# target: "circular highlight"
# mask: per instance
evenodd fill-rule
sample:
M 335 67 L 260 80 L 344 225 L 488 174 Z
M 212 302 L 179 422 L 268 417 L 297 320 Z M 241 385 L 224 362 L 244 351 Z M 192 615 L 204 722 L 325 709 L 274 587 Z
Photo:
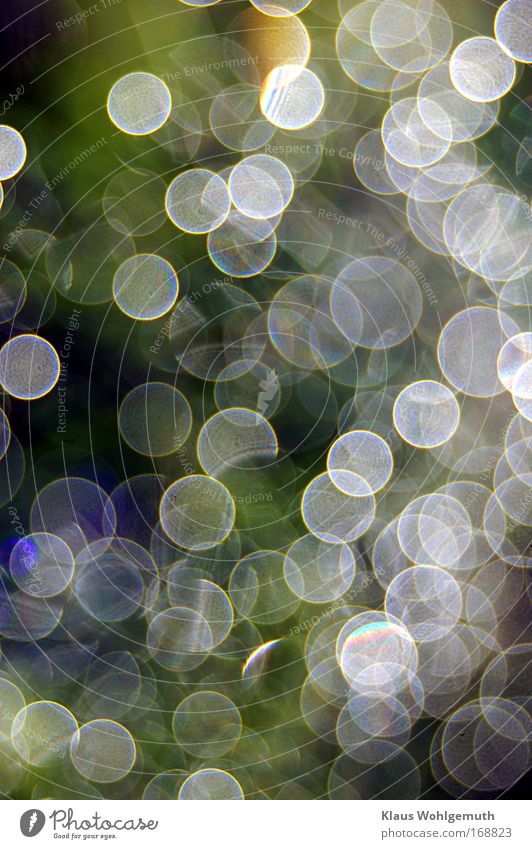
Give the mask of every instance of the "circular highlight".
M 532 359 L 532 333 L 527 332 L 516 335 L 510 338 L 503 346 L 500 351 L 497 362 L 497 367 L 499 380 L 508 391 L 512 392 L 513 387 L 516 376 L 521 368 Z
M 186 697 L 178 706 L 173 716 L 172 726 L 174 735 L 179 745 L 187 752 L 197 757 L 204 758 L 220 757 L 230 751 L 239 740 L 242 730 L 242 721 L 238 710 L 231 700 L 217 692 L 199 692 Z
M 192 475 L 174 482 L 164 493 L 160 505 L 160 517 L 164 532 L 177 544 L 190 550 L 203 550 L 211 548 L 224 540 L 232 530 L 235 518 L 235 508 L 233 499 L 225 486 L 211 477 L 200 475 Z
M 522 62 L 532 62 L 532 0 L 507 0 L 498 10 L 495 20 L 495 36 L 502 49 L 514 60 Z
M 346 623 L 338 635 L 337 646 L 337 658 L 342 673 L 354 694 L 366 694 L 370 692 L 391 695 L 402 690 L 416 671 L 418 662 L 416 646 L 413 638 L 400 622 L 385 620 L 383 613 L 372 612 L 357 615 Z
M 294 184 L 292 176 L 287 166 L 275 157 L 263 154 L 256 154 L 243 160 L 234 167 L 231 172 L 228 186 L 232 201 L 239 211 L 248 217 L 260 219 L 268 219 L 280 214 L 290 202 L 294 189 Z
M 332 315 L 339 327 L 349 340 L 364 347 L 375 349 L 386 349 L 394 346 L 411 336 L 420 319 L 422 308 L 421 294 L 415 278 L 411 272 L 395 260 L 378 256 L 356 259 L 343 268 L 332 286 L 330 300 Z
M 281 17 L 295 15 L 304 10 L 310 4 L 311 0 L 273 0 L 273 3 L 268 0 L 251 0 L 252 4 L 261 12 L 272 17 Z
M 411 384 L 401 391 L 394 404 L 393 417 L 395 428 L 405 441 L 418 448 L 432 448 L 443 444 L 450 439 L 457 429 L 460 418 L 460 410 L 454 394 L 443 384 L 430 380 L 425 380 Z
M 179 285 L 178 278 L 171 264 L 160 256 L 149 254 L 140 254 L 125 260 L 118 268 L 113 280 L 113 297 L 118 307 L 128 316 L 136 320 L 147 321 L 162 317 L 175 303 L 178 295 Z
M 498 377 L 497 363 L 500 350 L 508 339 L 501 325 L 501 316 L 497 310 L 486 307 L 474 307 L 462 311 L 451 318 L 442 331 L 439 340 L 437 353 L 441 369 L 448 381 L 457 389 L 468 395 L 476 397 L 489 397 L 500 393 L 505 390 Z
M 131 734 L 125 727 L 114 721 L 106 719 L 95 719 L 80 727 L 73 737 L 70 746 L 70 753 L 72 762 L 76 770 L 88 780 L 98 783 L 111 783 L 120 780 L 125 777 L 134 765 L 136 757 L 136 750 L 135 743 Z
M 348 543 L 358 539 L 372 524 L 375 514 L 375 499 L 368 483 L 358 475 L 344 470 L 342 480 L 344 487 L 352 491 L 357 491 L 358 495 L 349 495 L 337 488 L 327 472 L 318 475 L 305 489 L 301 503 L 302 518 L 309 531 L 323 541 L 333 543 L 343 542 Z
M 155 75 L 144 72 L 137 72 L 125 75 L 114 84 L 109 93 L 107 103 L 107 108 L 110 119 L 121 131 L 130 135 L 148 135 L 161 128 L 167 120 L 171 112 L 172 104 L 170 92 L 167 85 Z
M 206 169 L 198 168 L 189 170 L 181 174 L 171 182 L 166 193 L 165 204 L 166 211 L 173 224 L 186 232 L 197 234 L 209 233 L 219 227 L 228 216 L 231 204 L 231 200 L 226 183 L 220 176 Z
M 316 603 L 332 601 L 342 596 L 349 588 L 355 575 L 355 559 L 349 546 L 343 543 L 327 543 L 310 534 L 304 536 L 291 545 L 286 554 L 284 565 L 284 573 L 287 584 L 295 595 L 305 601 Z
M 242 408 L 230 408 L 216 414 L 206 422 L 199 434 L 197 442 L 197 455 L 203 469 L 213 477 L 219 477 L 225 472 L 233 470 L 255 469 L 272 465 L 277 455 L 278 448 L 276 435 L 269 422 L 258 413 Z
M 514 82 L 516 73 L 514 62 L 493 37 L 472 37 L 458 45 L 451 56 L 449 68 L 452 82 L 458 92 L 465 97 L 473 101 L 482 102 L 490 102 L 500 98 L 509 91 Z
M 446 111 L 434 101 L 423 101 L 423 115 L 417 98 L 407 98 L 393 104 L 385 115 L 382 125 L 382 137 L 385 148 L 392 158 L 407 167 L 425 167 L 438 162 L 450 148 L 451 128 Z
M 139 386 L 130 391 L 121 404 L 118 416 L 118 424 L 121 436 L 133 450 L 147 457 L 167 456 L 180 448 L 188 438 L 192 425 L 192 415 L 189 403 L 181 392 L 168 384 L 160 382 L 150 382 Z
M 223 642 L 230 632 L 233 625 L 234 618 L 232 605 L 223 589 L 211 581 L 198 577 L 198 572 L 178 563 L 168 572 L 168 596 L 171 603 L 177 607 L 185 607 L 190 610 L 198 612 L 207 623 L 211 631 L 212 645 L 216 646 Z
M 24 400 L 32 400 L 40 398 L 52 390 L 58 381 L 60 369 L 60 361 L 55 349 L 48 341 L 39 336 L 31 334 L 24 334 L 13 338 L 6 342 L 0 351 L 0 384 L 5 391 L 14 397 Z
M 145 589 L 144 579 L 154 574 L 155 568 L 149 554 L 133 541 L 103 538 L 93 541 L 77 555 L 73 588 L 80 605 L 98 622 L 121 622 L 138 611 L 141 605 Z
M 155 616 L 149 626 L 146 640 L 146 644 L 151 656 L 163 667 L 176 671 L 184 671 L 193 669 L 200 665 L 214 646 L 213 636 L 209 624 L 199 612 L 185 607 L 173 607 L 161 612 Z
M 244 278 L 259 274 L 269 266 L 274 256 L 277 243 L 273 223 L 265 219 L 253 219 L 233 209 L 221 226 L 208 235 L 208 251 L 213 264 L 224 273 L 235 277 Z
M 202 769 L 189 776 L 182 785 L 178 795 L 179 800 L 243 800 L 244 796 L 242 788 L 236 779 L 225 771 L 217 769 Z
M 429 641 L 438 639 L 453 628 L 459 618 L 462 607 L 462 599 L 459 587 L 454 578 L 438 567 L 426 566 L 413 566 L 398 574 L 388 587 L 385 603 L 386 612 L 400 620 L 416 641 Z
M 13 745 L 21 757 L 32 765 L 39 766 L 46 766 L 64 758 L 68 750 L 72 739 L 78 728 L 77 722 L 71 712 L 60 704 L 50 701 L 38 701 L 30 704 L 20 710 L 13 722 L 11 737 Z
M 41 598 L 52 597 L 62 592 L 70 583 L 74 568 L 74 560 L 71 550 L 63 540 L 53 534 L 45 533 L 34 533 L 18 540 L 11 553 L 9 563 L 10 571 L 18 587 L 28 594 Z
M 348 432 L 339 437 L 330 448 L 327 459 L 327 466 L 330 478 L 336 487 L 346 494 L 355 496 L 366 495 L 368 487 L 371 493 L 375 493 L 382 489 L 389 480 L 393 470 L 393 458 L 388 444 L 378 435 L 366 430 Z
M 317 120 L 323 109 L 325 101 L 325 95 L 322 83 L 312 71 L 300 65 L 286 64 L 272 69 L 263 82 L 259 101 L 261 110 L 267 120 L 279 128 L 286 130 L 298 130 L 309 126 Z
M 27 150 L 26 145 L 22 136 L 18 131 L 7 125 L 0 125 L 0 180 L 7 180 L 15 176 L 22 168 L 26 160 L 27 154 Z
M 259 550 L 245 556 L 237 564 L 230 577 L 229 590 L 232 603 L 240 615 L 258 624 L 273 624 L 284 621 L 298 608 L 300 600 L 289 587 L 285 577 L 286 560 L 280 552 L 271 550 Z

